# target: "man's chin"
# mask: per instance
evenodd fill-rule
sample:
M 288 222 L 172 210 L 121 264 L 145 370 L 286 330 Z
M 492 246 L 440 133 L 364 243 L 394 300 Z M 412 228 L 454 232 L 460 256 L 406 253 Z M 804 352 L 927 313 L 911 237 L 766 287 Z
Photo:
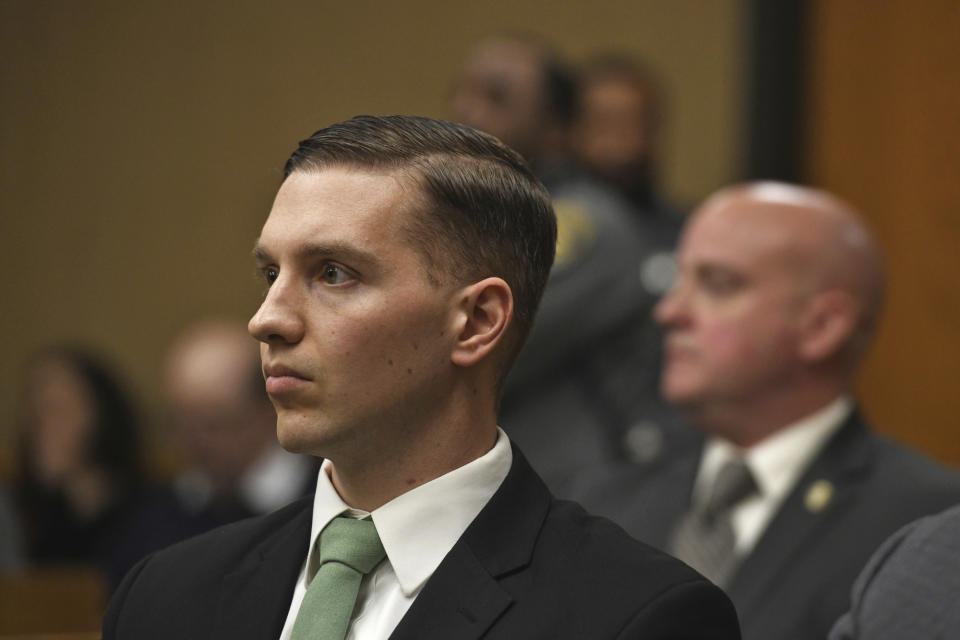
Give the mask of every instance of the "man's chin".
M 286 419 L 279 415 L 277 423 L 277 435 L 279 443 L 284 449 L 292 453 L 303 454 L 312 454 L 312 450 L 316 444 L 318 430 L 315 425 L 307 423 L 302 416 L 297 416 L 301 419 Z
M 682 407 L 696 404 L 701 394 L 699 388 L 690 381 L 665 377 L 661 384 L 661 394 L 666 401 L 670 404 L 677 407 Z
M 287 421 L 282 414 L 278 417 L 277 426 L 277 435 L 279 443 L 284 449 L 292 453 L 309 455 L 324 458 L 329 456 L 342 442 L 347 432 L 334 429 L 329 425 L 316 418 L 297 414 Z
M 281 447 L 291 453 L 298 454 L 305 453 L 301 442 L 298 440 L 285 437 L 278 431 L 278 441 Z

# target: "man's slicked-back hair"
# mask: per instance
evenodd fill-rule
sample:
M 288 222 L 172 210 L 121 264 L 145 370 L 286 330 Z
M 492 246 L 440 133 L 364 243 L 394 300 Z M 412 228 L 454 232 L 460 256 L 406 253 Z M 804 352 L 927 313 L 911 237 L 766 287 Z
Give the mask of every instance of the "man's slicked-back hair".
M 445 275 L 466 283 L 492 276 L 503 277 L 513 292 L 515 336 L 511 356 L 516 354 L 528 334 L 553 262 L 556 242 L 556 221 L 548 194 L 521 156 L 493 137 L 461 124 L 411 116 L 359 116 L 320 130 L 299 144 L 284 167 L 284 178 L 298 171 L 315 171 L 333 167 L 345 167 L 396 174 L 419 188 L 420 198 L 411 202 L 410 211 L 396 212 L 405 216 L 405 232 L 423 256 L 431 279 L 439 283 Z

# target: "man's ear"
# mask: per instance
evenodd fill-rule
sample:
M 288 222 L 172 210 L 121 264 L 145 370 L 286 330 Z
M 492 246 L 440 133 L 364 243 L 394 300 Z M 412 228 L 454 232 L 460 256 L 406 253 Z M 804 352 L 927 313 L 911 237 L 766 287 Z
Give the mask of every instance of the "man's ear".
M 817 294 L 812 298 L 803 318 L 801 328 L 802 333 L 799 347 L 801 358 L 811 363 L 825 361 L 840 351 L 851 339 L 859 321 L 860 305 L 854 296 L 844 290 L 832 289 Z
M 513 315 L 513 295 L 509 286 L 502 278 L 490 277 L 470 285 L 463 290 L 458 310 L 456 332 L 456 341 L 451 357 L 453 364 L 460 366 L 472 366 L 484 358 L 504 340 Z

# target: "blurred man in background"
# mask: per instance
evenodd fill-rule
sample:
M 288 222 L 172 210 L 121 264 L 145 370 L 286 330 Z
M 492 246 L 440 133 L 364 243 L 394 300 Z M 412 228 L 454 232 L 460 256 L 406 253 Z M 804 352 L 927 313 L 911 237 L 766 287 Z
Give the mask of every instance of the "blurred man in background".
M 668 260 L 648 266 L 646 258 L 657 252 L 657 240 L 645 234 L 627 201 L 580 170 L 572 154 L 571 135 L 578 113 L 577 81 L 570 69 L 547 44 L 532 37 L 512 35 L 484 39 L 468 56 L 453 95 L 453 109 L 457 120 L 492 134 L 524 155 L 551 194 L 558 221 L 557 257 L 533 332 L 506 384 L 500 412 L 500 423 L 523 448 L 552 488 L 560 490 L 572 471 L 585 465 L 626 458 L 647 464 L 682 442 L 682 431 L 673 427 L 676 418 L 660 401 L 656 389 L 660 337 L 650 319 L 650 310 L 668 285 L 672 271 Z
M 277 442 L 275 412 L 264 390 L 258 347 L 242 324 L 208 321 L 189 327 L 171 347 L 165 372 L 167 400 L 175 436 L 184 460 L 185 468 L 175 479 L 174 489 L 186 509 L 207 527 L 274 510 L 310 492 L 315 481 L 317 464 L 309 458 L 288 453 Z
M 573 130 L 573 149 L 579 160 L 593 176 L 619 191 L 631 204 L 635 213 L 641 218 L 645 234 L 657 234 L 668 249 L 673 249 L 682 221 L 680 212 L 665 201 L 658 180 L 659 161 L 661 153 L 664 112 L 662 91 L 652 72 L 644 68 L 627 56 L 616 53 L 607 53 L 593 57 L 580 72 L 579 112 Z
M 574 496 L 591 509 L 619 521 L 633 535 L 677 555 L 725 588 L 737 606 L 746 640 L 823 638 L 847 605 L 850 586 L 872 551 L 899 526 L 921 515 L 941 509 L 960 500 L 960 475 L 874 434 L 852 400 L 852 382 L 879 319 L 884 278 L 875 244 L 856 214 L 847 205 L 821 191 L 777 183 L 758 183 L 728 188 L 707 199 L 688 222 L 678 250 L 678 282 L 657 307 L 656 318 L 666 329 L 662 392 L 707 436 L 700 450 L 665 461 L 657 470 L 603 467 L 586 474 Z

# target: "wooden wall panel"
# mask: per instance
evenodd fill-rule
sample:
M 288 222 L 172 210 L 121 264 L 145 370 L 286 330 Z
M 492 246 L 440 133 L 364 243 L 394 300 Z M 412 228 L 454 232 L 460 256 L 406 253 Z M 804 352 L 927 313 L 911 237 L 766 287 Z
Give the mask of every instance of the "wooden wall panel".
M 858 206 L 874 227 L 886 257 L 889 287 L 888 304 L 878 339 L 860 382 L 861 398 L 879 429 L 923 449 L 943 461 L 960 465 L 960 197 L 960 55 L 956 45 L 960 27 L 960 3 L 952 0 L 853 2 L 817 0 L 810 15 L 807 172 L 810 182 L 834 191 Z

